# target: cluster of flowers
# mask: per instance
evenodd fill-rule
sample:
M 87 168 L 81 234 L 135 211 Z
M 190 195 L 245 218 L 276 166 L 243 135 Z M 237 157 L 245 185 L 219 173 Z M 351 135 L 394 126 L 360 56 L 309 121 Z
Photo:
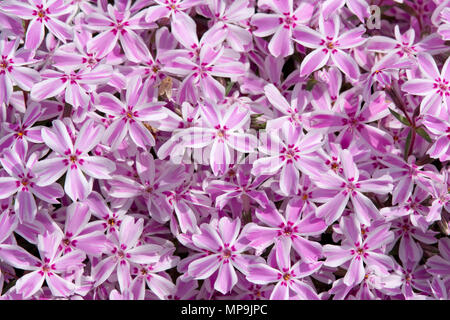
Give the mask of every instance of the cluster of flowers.
M 449 190 L 450 128 L 450 0 L 210 0 L 4 0 L 0 5 L 0 299 L 449 299 L 450 286 Z

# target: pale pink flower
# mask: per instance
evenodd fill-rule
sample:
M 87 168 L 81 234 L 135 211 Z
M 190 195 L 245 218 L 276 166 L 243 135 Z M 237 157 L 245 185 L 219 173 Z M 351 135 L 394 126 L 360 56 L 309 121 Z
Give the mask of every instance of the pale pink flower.
M 60 16 L 68 14 L 73 10 L 72 5 L 67 5 L 64 1 L 58 0 L 45 0 L 37 1 L 29 0 L 28 3 L 21 1 L 10 0 L 3 2 L 0 6 L 0 10 L 19 17 L 26 20 L 30 20 L 26 35 L 25 48 L 32 50 L 36 50 L 44 40 L 45 30 L 44 26 L 58 39 L 65 43 L 68 40 L 72 39 L 73 33 L 69 25 L 57 18 Z

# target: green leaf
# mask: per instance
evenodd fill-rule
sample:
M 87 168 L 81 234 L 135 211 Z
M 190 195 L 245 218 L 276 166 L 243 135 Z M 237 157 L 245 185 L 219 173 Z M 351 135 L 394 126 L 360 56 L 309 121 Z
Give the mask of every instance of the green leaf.
M 229 96 L 227 95 L 229 94 L 231 90 L 234 85 L 234 84 L 235 83 L 230 81 L 227 85 L 226 89 L 225 96 Z
M 408 157 L 408 153 L 411 143 L 412 135 L 412 131 L 414 130 L 410 129 L 407 137 L 405 147 L 404 154 L 404 158 L 406 161 Z
M 309 79 L 306 85 L 306 89 L 307 91 L 311 91 L 312 90 L 314 86 L 318 81 L 314 79 L 310 79 L 310 81 Z
M 401 115 L 395 111 L 390 108 L 389 107 L 390 112 L 394 115 L 397 120 L 399 120 L 399 121 L 407 126 L 411 126 L 411 125 L 407 118 Z
M 432 143 L 433 141 L 423 127 L 419 127 L 415 129 L 416 133 L 418 134 L 427 141 L 427 142 Z

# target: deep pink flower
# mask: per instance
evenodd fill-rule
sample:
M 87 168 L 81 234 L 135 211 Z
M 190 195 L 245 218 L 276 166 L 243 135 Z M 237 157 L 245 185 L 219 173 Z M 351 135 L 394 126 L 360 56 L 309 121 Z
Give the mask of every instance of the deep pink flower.
M 383 92 L 379 92 L 372 96 L 369 101 L 365 102 L 364 106 L 360 109 L 361 98 L 353 96 L 350 92 L 345 96 L 341 96 L 336 103 L 333 110 L 312 112 L 309 118 L 309 126 L 314 129 L 321 129 L 326 132 L 333 132 L 340 131 L 339 139 L 343 148 L 347 148 L 356 137 L 361 138 L 371 147 L 380 152 L 386 152 L 388 147 L 393 143 L 392 138 L 388 133 L 380 129 L 370 125 L 368 123 L 384 118 L 389 114 L 389 105 Z

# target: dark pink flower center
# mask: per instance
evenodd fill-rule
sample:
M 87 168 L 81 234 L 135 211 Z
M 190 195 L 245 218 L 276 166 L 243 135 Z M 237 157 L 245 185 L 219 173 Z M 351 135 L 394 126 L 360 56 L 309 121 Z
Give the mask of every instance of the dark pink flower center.
M 322 50 L 324 51 L 322 52 L 328 53 L 328 51 L 332 51 L 330 52 L 335 53 L 337 52 L 337 49 L 335 49 L 339 46 L 339 42 L 338 41 L 334 41 L 333 37 L 328 36 L 327 35 L 326 40 L 322 39 L 320 45 L 324 47 Z
M 42 275 L 46 274 L 50 276 L 54 274 L 52 272 L 55 268 L 54 263 L 53 265 L 49 265 L 48 262 L 45 263 L 45 264 L 41 266 L 41 270 L 38 272 Z M 49 260 L 50 259 L 44 259 L 47 261 Z
M 361 259 L 361 257 L 362 257 L 366 258 L 368 255 L 367 251 L 368 247 L 365 243 L 362 247 L 359 243 L 355 243 L 355 248 L 357 249 L 352 249 L 351 252 L 352 255 L 356 255 L 356 259 Z
M 294 15 L 290 15 L 290 13 L 288 12 L 286 13 L 282 13 L 284 14 L 284 18 L 281 18 L 280 16 L 280 24 L 284 24 L 283 27 L 287 29 L 294 28 L 297 26 L 296 21 L 299 19 Z
M 138 111 L 133 111 L 134 106 L 127 106 L 127 108 L 126 110 L 122 110 L 123 119 L 126 123 L 128 121 L 131 123 L 137 120 L 133 119 L 139 116 Z
M 147 269 L 144 267 L 140 269 L 140 274 L 143 276 L 147 275 L 148 273 Z
M 206 66 L 205 62 L 204 64 L 203 62 L 200 66 L 196 66 L 192 68 L 195 71 L 193 75 L 195 77 L 199 77 L 203 79 L 204 78 L 209 74 L 207 73 L 212 71 L 212 67 L 210 66 Z
M 216 132 L 216 136 L 213 138 L 217 137 L 222 140 L 227 138 L 228 136 L 227 132 L 228 128 L 226 126 L 222 127 L 219 125 L 218 125 L 214 127 L 217 131 Z
M 282 148 L 281 152 L 280 150 L 281 156 L 280 155 L 282 161 L 287 160 L 288 163 L 292 162 L 294 160 L 299 160 L 300 158 L 301 157 L 297 154 L 300 152 L 300 148 L 293 145 L 288 145 L 288 148 Z
M 33 16 L 37 16 L 37 20 L 41 22 L 44 20 L 47 21 L 51 19 L 46 15 L 50 14 L 50 12 L 48 8 L 44 10 L 43 7 L 43 5 L 38 5 L 36 6 L 38 10 L 34 10 L 32 14 Z
M 68 157 L 63 160 L 63 161 L 66 166 L 69 166 L 70 164 L 71 169 L 76 169 L 78 164 L 83 165 L 84 161 L 84 160 L 79 158 L 79 157 L 82 153 L 81 151 L 77 149 L 75 152 L 76 153 L 72 153 L 70 149 L 68 149 L 65 151 L 65 155 Z
M 289 236 L 293 233 L 293 229 L 290 227 L 288 226 L 284 228 L 283 231 L 284 235 Z
M 296 126 L 300 126 L 302 121 L 302 116 L 298 114 L 298 112 L 296 108 L 294 111 L 287 111 L 291 114 L 289 120 L 289 121 L 295 125 Z
M 224 249 L 222 253 L 222 257 L 225 259 L 227 259 L 231 257 L 232 253 L 233 252 L 229 249 Z
M 2 56 L 2 60 L 0 62 L 0 74 L 4 74 L 6 71 L 11 72 L 13 68 L 13 66 L 11 65 L 9 65 L 13 63 L 13 60 L 11 59 L 7 59 L 7 56 Z
M 437 78 L 436 80 L 435 78 L 435 82 L 433 85 L 439 95 L 444 96 L 450 96 L 450 88 L 449 81 L 448 81 L 445 79 Z

